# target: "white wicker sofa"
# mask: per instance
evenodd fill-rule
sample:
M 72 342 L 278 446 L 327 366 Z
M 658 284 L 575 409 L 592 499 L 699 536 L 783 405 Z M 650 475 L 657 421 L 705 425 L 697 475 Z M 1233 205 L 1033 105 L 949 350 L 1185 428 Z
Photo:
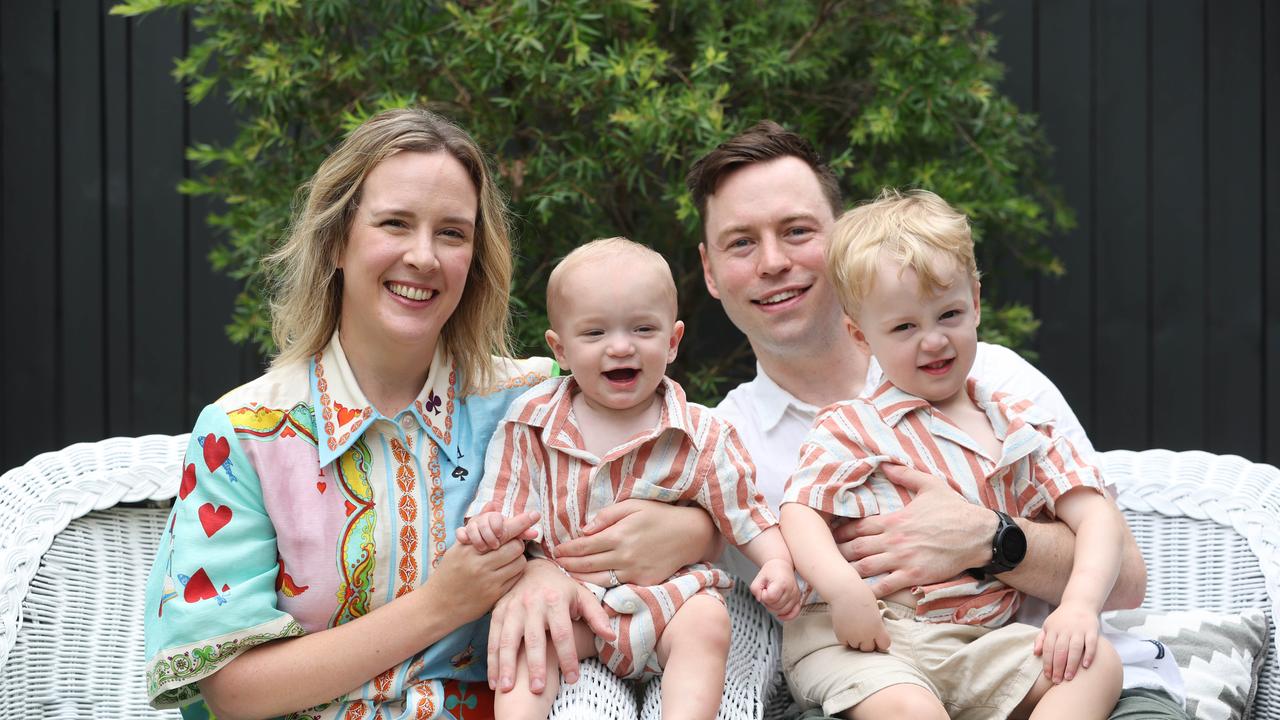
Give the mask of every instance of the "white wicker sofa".
M 155 717 L 165 714 L 147 708 L 143 681 L 142 600 L 145 581 L 167 510 L 117 505 L 172 498 L 176 490 L 187 436 L 148 436 L 74 445 L 58 452 L 44 454 L 0 477 L 0 718 Z M 1263 606 L 1274 618 L 1280 607 L 1280 470 L 1229 456 L 1155 450 L 1143 452 L 1114 451 L 1104 454 L 1105 473 L 1121 490 L 1120 502 L 1147 558 L 1150 581 L 1146 607 L 1162 610 L 1201 608 L 1225 611 Z M 778 630 L 740 587 L 729 600 L 747 611 L 735 614 L 734 639 L 721 719 L 775 717 L 785 714 L 786 694 L 778 691 Z M 657 683 L 638 696 L 594 663 L 579 683 L 561 695 L 552 714 L 557 718 L 659 718 Z M 1280 668 L 1273 622 L 1252 716 L 1258 720 L 1280 720 Z

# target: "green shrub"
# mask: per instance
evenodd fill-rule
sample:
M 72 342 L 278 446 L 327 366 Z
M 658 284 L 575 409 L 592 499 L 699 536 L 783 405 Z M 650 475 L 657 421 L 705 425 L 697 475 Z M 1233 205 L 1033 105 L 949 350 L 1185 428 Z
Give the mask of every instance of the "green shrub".
M 714 399 L 725 380 L 750 372 L 750 352 L 703 289 L 696 247 L 701 228 L 682 180 L 692 160 L 761 118 L 772 118 L 814 140 L 841 174 L 848 199 L 869 197 L 885 185 L 931 187 L 972 217 L 982 258 L 1016 255 L 1015 271 L 1060 273 L 1060 266 L 1039 240 L 1071 223 L 1071 213 L 1044 179 L 1043 159 L 1049 150 L 1035 122 L 996 89 L 1003 70 L 993 57 L 995 39 L 978 28 L 974 0 L 733 0 L 656 3 L 645 0 L 473 0 L 465 3 L 418 0 L 126 0 L 112 12 L 135 16 L 166 8 L 187 8 L 201 37 L 173 72 L 194 104 L 216 91 L 233 103 L 240 119 L 238 136 L 228 145 L 195 144 L 187 155 L 203 169 L 202 177 L 181 184 L 182 193 L 220 198 L 226 209 L 208 219 L 227 239 L 210 257 L 214 266 L 245 283 L 228 330 L 232 339 L 272 350 L 259 260 L 285 231 L 292 194 L 343 134 L 380 109 L 420 103 L 455 118 L 491 152 L 518 221 L 520 266 L 513 289 L 518 339 L 527 353 L 542 353 L 544 279 L 551 264 L 573 246 L 594 237 L 622 234 L 650 245 L 671 259 L 689 339 L 677 374 L 696 399 Z M 986 336 L 1019 347 L 1037 325 L 1025 307 L 1008 306 L 983 314 Z M 988 263 L 987 297 L 999 304 L 999 287 Z

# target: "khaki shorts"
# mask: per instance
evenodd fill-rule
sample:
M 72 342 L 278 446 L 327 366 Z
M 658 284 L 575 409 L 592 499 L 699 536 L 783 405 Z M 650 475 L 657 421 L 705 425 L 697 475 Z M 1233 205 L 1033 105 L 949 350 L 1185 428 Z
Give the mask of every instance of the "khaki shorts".
M 820 707 L 826 715 L 835 716 L 888 686 L 907 683 L 923 687 L 939 698 L 952 719 L 979 719 L 1007 717 L 1027 695 L 1044 665 L 1032 652 L 1038 628 L 1016 623 L 995 629 L 948 623 L 926 623 L 915 620 L 913 610 L 900 604 L 880 602 L 880 610 L 892 643 L 887 653 L 863 653 L 837 641 L 831 623 L 829 606 L 823 602 L 805 607 L 797 618 L 784 625 L 782 665 L 793 696 L 803 707 Z

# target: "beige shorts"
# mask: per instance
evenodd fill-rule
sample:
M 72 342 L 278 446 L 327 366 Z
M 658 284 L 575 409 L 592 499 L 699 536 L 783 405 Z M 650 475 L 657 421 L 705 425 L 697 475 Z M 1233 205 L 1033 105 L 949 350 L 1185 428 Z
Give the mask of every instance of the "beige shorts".
M 880 610 L 892 643 L 887 653 L 862 653 L 839 642 L 834 635 L 827 603 L 806 606 L 798 617 L 784 625 L 782 665 L 793 696 L 804 708 L 819 707 L 830 717 L 853 707 L 872 694 L 891 685 L 907 683 L 924 687 L 940 699 L 952 719 L 981 719 L 1008 716 L 1030 691 L 1044 664 L 1032 652 L 1038 628 L 1016 623 L 995 629 L 948 623 L 926 623 L 915 620 L 913 610 L 900 604 L 880 602 Z

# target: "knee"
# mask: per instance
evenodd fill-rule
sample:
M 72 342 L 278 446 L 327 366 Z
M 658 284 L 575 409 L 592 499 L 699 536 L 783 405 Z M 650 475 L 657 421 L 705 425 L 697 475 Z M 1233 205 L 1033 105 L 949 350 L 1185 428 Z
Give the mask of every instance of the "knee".
M 1123 663 L 1114 647 L 1106 639 L 1099 637 L 1094 657 L 1087 671 L 1098 673 L 1108 678 L 1116 688 L 1118 693 L 1123 681 Z
M 864 718 L 911 718 L 915 720 L 945 720 L 949 717 L 941 702 L 928 689 L 912 684 L 900 684 L 890 686 L 876 692 L 854 708 L 853 719 L 860 720 Z
M 722 651 L 727 655 L 731 637 L 731 625 L 729 615 L 724 605 L 712 598 L 699 596 L 689 600 L 678 613 L 684 615 L 680 635 L 694 641 L 710 650 Z

